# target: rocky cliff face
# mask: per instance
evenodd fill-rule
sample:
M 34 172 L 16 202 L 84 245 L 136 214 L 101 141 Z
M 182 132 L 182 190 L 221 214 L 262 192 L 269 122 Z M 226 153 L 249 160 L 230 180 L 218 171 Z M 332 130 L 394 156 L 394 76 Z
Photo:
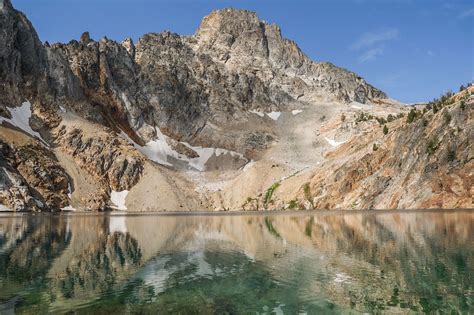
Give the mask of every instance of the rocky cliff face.
M 96 41 L 86 32 L 81 37 L 66 44 L 41 43 L 33 27 L 24 14 L 15 10 L 9 0 L 0 0 L 0 105 L 0 130 L 2 149 L 0 188 L 0 203 L 11 210 L 53 210 L 66 209 L 103 210 L 109 207 L 126 208 L 125 200 L 154 200 L 139 206 L 148 209 L 172 207 L 186 210 L 240 208 L 242 199 L 261 193 L 277 174 L 287 178 L 291 173 L 314 168 L 327 151 L 320 127 L 346 111 L 350 114 L 354 106 L 397 114 L 405 110 L 392 103 L 384 93 L 370 85 L 354 73 L 325 62 L 313 62 L 291 41 L 282 37 L 279 27 L 259 20 L 255 13 L 243 10 L 226 9 L 213 12 L 204 19 L 194 36 L 182 36 L 169 32 L 145 34 L 135 43 L 130 39 L 118 42 L 104 38 Z M 245 182 L 249 183 L 239 196 L 227 196 L 225 186 L 234 183 L 238 186 Z M 314 135 L 287 132 L 297 130 L 296 126 L 308 126 L 307 131 L 316 128 Z M 249 178 L 257 169 L 268 176 Z

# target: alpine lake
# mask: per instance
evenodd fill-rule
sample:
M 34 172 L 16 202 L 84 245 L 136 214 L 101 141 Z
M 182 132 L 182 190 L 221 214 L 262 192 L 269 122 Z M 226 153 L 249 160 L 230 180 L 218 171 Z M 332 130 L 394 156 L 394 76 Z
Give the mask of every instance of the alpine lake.
M 402 314 L 474 314 L 474 211 L 425 210 L 421 211 L 358 211 L 269 213 L 181 214 L 136 214 L 120 213 L 88 214 L 1 214 L 0 219 L 0 314 L 41 314 L 45 313 L 110 314 L 355 314 L 363 313 Z

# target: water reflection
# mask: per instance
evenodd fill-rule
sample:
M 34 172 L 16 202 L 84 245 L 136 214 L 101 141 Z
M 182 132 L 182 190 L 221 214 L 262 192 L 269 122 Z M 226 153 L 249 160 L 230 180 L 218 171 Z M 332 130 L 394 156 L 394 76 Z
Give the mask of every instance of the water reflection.
M 474 211 L 454 212 L 380 213 L 255 216 L 95 216 L 24 216 L 0 217 L 0 312 L 63 312 L 74 310 L 80 313 L 123 311 L 173 313 L 257 313 L 376 312 L 473 312 L 474 254 Z

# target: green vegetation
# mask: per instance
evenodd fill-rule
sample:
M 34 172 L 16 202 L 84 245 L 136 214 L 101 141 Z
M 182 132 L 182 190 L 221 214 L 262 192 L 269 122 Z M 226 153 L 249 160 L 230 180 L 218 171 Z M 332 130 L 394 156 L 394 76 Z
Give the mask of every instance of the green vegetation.
M 387 126 L 385 125 L 384 124 L 383 130 L 383 134 L 386 135 L 387 135 L 389 130 Z
M 273 184 L 266 190 L 264 198 L 264 207 L 267 208 L 267 206 L 271 201 L 274 191 L 280 186 L 280 182 L 277 182 Z
M 313 200 L 311 193 L 310 183 L 308 182 L 306 183 L 305 183 L 303 187 L 305 199 L 311 204 L 312 209 L 314 209 L 314 205 Z
M 374 119 L 374 116 L 366 113 L 367 112 L 359 112 L 358 115 L 355 120 L 356 124 L 360 122 L 363 122 L 368 121 Z
M 447 160 L 450 162 L 454 161 L 456 158 L 456 152 L 454 150 L 450 149 L 448 149 L 447 154 Z
M 247 205 L 252 205 L 250 204 L 255 203 L 255 208 L 253 209 L 259 211 L 259 203 L 257 198 L 247 197 L 246 201 L 243 203 L 242 208 L 242 209 L 247 210 L 245 209 Z
M 407 119 L 407 123 L 411 123 L 415 120 L 417 116 L 417 112 L 415 108 L 412 108 L 408 114 Z
M 448 110 L 445 110 L 443 113 L 444 122 L 447 126 L 449 124 L 452 118 L 451 115 Z
M 438 139 L 435 137 L 433 137 L 433 138 L 429 140 L 427 145 L 427 149 L 426 149 L 428 154 L 431 155 L 438 149 L 439 145 Z
M 428 110 L 432 109 L 433 113 L 436 113 L 444 107 L 444 106 L 452 104 L 455 102 L 454 93 L 451 91 L 449 91 L 442 95 L 441 95 L 439 99 L 437 98 L 427 104 L 427 108 Z
M 365 112 L 359 112 L 356 117 L 355 121 L 356 123 L 368 121 L 375 120 L 382 126 L 397 119 L 404 117 L 403 113 L 400 113 L 396 116 L 390 114 L 386 117 L 388 118 L 374 116 Z
M 465 101 L 463 100 L 461 100 L 460 105 L 461 110 L 464 111 L 465 109 Z
M 375 117 L 375 118 L 379 124 L 380 125 L 384 125 L 388 122 L 387 121 L 385 118 L 381 117 Z
M 290 209 L 294 209 L 298 208 L 298 204 L 296 199 L 292 199 L 294 200 L 290 200 L 288 208 Z
M 378 149 L 377 145 L 374 143 L 373 146 L 373 151 L 377 151 Z

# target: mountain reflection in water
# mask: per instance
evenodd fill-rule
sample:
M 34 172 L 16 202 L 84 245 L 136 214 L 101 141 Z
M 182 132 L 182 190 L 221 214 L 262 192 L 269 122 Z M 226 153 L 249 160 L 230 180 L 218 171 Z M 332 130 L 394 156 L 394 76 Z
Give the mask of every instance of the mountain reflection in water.
M 473 291 L 474 277 L 474 211 L 434 212 L 364 213 L 289 215 L 193 216 L 121 215 L 32 215 L 0 217 L 0 313 L 66 312 L 74 310 L 80 313 L 103 312 L 235 314 L 258 313 L 340 313 L 377 312 L 416 313 L 421 312 L 474 313 Z

